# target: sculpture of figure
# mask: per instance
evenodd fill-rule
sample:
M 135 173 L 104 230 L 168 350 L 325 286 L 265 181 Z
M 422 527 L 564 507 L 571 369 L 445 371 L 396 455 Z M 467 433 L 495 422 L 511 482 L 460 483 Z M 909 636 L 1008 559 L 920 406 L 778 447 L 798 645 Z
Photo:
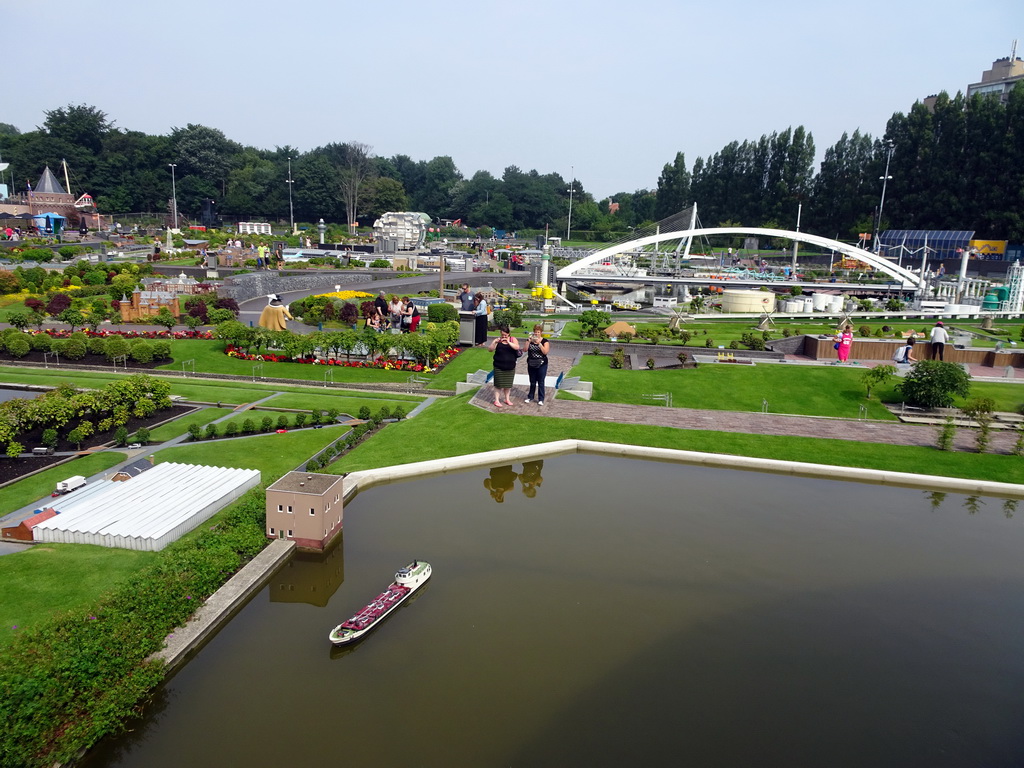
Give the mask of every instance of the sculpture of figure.
M 258 322 L 258 326 L 274 331 L 287 330 L 286 319 L 293 319 L 287 307 L 276 294 L 268 295 L 269 302 L 262 312 Z

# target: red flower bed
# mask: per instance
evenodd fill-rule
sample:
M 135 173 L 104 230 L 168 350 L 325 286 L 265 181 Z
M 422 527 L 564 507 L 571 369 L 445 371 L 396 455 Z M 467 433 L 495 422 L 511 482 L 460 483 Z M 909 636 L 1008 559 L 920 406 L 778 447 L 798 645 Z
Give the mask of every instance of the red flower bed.
M 183 331 L 130 331 L 108 330 L 94 331 L 81 328 L 79 332 L 85 333 L 89 337 L 96 337 L 121 336 L 127 338 L 168 339 L 197 339 L 210 340 L 216 338 L 212 331 L 195 331 L 191 330 Z M 54 338 L 67 338 L 71 336 L 71 331 L 64 329 L 47 329 L 42 331 Z
M 309 357 L 292 359 L 287 356 L 270 353 L 254 355 L 240 351 L 230 344 L 226 347 L 226 355 L 242 360 L 262 362 L 290 362 L 305 364 L 360 368 L 372 368 L 388 370 L 415 372 L 433 371 L 441 367 L 459 354 L 463 350 L 454 347 L 449 348 L 440 354 L 434 361 L 433 368 L 416 362 L 391 359 L 381 356 L 371 361 L 359 360 L 344 360 L 333 358 L 321 359 Z

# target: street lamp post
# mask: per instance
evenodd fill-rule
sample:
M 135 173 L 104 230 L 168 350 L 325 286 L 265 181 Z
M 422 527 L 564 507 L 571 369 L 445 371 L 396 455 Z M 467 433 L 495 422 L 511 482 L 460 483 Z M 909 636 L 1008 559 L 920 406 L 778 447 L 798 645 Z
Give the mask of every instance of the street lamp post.
M 178 230 L 178 213 L 176 201 L 176 193 L 175 172 L 176 164 L 172 163 L 168 164 L 171 169 L 172 177 L 172 198 L 173 220 L 174 229 Z
M 568 242 L 571 238 L 571 226 L 572 204 L 575 184 L 574 171 L 574 167 L 571 167 L 572 173 L 572 180 L 569 187 L 569 204 L 567 226 L 567 230 L 566 241 Z
M 293 204 L 292 197 L 292 186 L 294 182 L 291 173 L 291 157 L 288 157 L 288 177 L 287 181 L 289 192 L 289 201 L 290 219 L 291 233 L 293 236 L 296 234 L 294 222 Z
M 876 254 L 880 252 L 879 233 L 884 205 L 887 183 L 892 177 L 889 173 L 890 160 L 894 150 L 894 145 L 891 140 L 886 142 L 887 148 L 887 157 L 884 175 L 878 178 L 883 181 L 881 197 L 878 216 L 876 221 L 874 250 Z

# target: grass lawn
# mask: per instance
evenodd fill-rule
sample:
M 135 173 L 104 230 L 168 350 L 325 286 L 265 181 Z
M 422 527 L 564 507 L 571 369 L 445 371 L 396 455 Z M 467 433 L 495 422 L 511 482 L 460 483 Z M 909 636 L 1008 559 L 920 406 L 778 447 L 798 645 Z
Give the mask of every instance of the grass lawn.
M 898 446 L 850 441 L 683 430 L 668 428 L 493 413 L 468 405 L 469 393 L 435 403 L 419 418 L 390 425 L 322 471 L 339 473 L 569 438 L 611 442 L 845 466 L 892 470 L 929 475 L 974 478 L 1013 483 L 1024 483 L 1024 458 L 1006 455 L 943 452 L 933 448 Z M 444 424 L 444 439 L 438 441 L 438 424 Z
M 739 366 L 709 364 L 693 369 L 639 371 L 617 370 L 609 368 L 609 357 L 585 355 L 571 373 L 594 383 L 593 399 L 600 402 L 651 404 L 642 394 L 672 392 L 673 406 L 700 409 L 761 412 L 763 399 L 768 399 L 770 412 L 806 415 L 857 418 L 860 404 L 868 405 L 868 418 L 895 420 L 876 397 L 889 395 L 887 388 L 877 389 L 872 400 L 865 400 L 865 390 L 859 381 L 864 371 L 842 368 L 771 365 Z
M 162 450 L 155 454 L 155 463 L 176 462 L 228 467 L 257 469 L 261 471 L 263 484 L 268 485 L 286 473 L 301 464 L 319 450 L 347 432 L 349 428 L 340 425 L 317 430 L 307 429 L 280 434 L 273 433 L 238 439 L 191 443 Z
M 58 482 L 74 475 L 88 476 L 105 470 L 125 460 L 125 454 L 115 451 L 108 451 L 88 455 L 77 458 L 71 462 L 54 467 L 0 489 L 0 514 L 6 514 L 50 495 Z
M 479 369 L 490 370 L 492 366 L 492 353 L 483 348 L 470 348 L 465 350 L 452 360 L 440 371 L 433 375 L 433 380 L 427 386 L 434 389 L 454 391 L 457 382 L 465 382 L 467 374 L 473 373 Z
M 157 443 L 166 441 L 188 432 L 188 427 L 194 423 L 204 427 L 210 422 L 230 414 L 234 409 L 210 407 L 178 419 L 155 429 L 151 430 L 151 443 Z
M 387 393 L 381 393 L 381 397 L 369 396 L 350 396 L 339 394 L 336 389 L 333 393 L 316 394 L 308 393 L 287 393 L 279 395 L 262 404 L 261 407 L 290 408 L 309 411 L 315 408 L 326 411 L 333 408 L 345 413 L 355 416 L 363 405 L 376 412 L 383 404 L 391 409 L 400 404 L 407 413 L 425 398 Z
M 157 557 L 157 553 L 84 545 L 62 544 L 42 544 L 28 548 L 24 551 L 0 557 L 0 581 L 4 586 L 4 599 L 0 604 L 0 643 L 7 643 L 16 632 L 44 621 L 55 613 L 84 608 L 95 602 L 97 596 L 122 582 Z

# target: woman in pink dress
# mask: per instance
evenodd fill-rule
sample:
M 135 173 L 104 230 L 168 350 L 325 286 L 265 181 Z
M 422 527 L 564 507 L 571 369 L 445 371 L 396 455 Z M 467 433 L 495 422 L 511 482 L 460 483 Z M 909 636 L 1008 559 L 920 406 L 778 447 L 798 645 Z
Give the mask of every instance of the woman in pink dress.
M 837 349 L 838 361 L 841 363 L 847 362 L 849 357 L 853 339 L 852 328 L 850 325 L 846 325 L 841 333 L 837 338 Z

